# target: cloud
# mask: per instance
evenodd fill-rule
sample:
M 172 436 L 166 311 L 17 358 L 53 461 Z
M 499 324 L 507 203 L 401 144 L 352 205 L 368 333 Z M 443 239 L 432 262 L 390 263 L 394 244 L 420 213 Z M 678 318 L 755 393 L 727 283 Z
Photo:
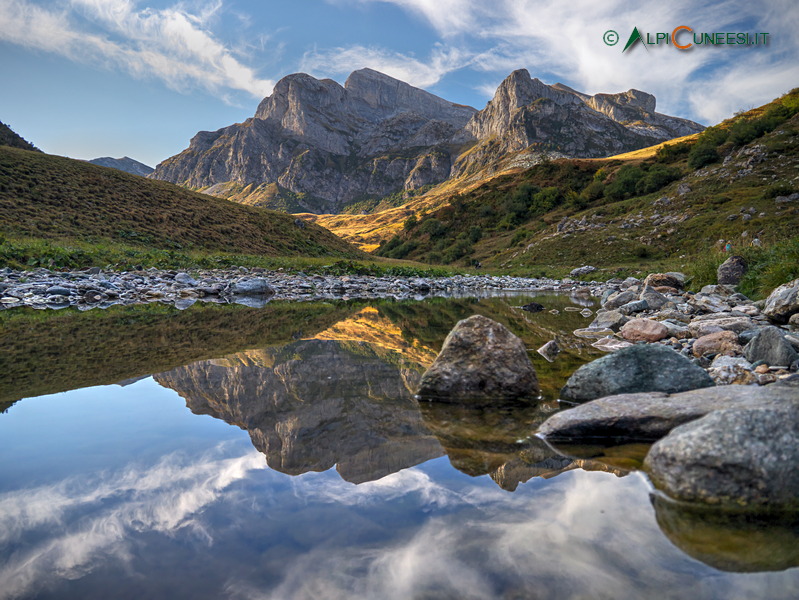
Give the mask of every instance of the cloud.
M 578 0 L 568 3 L 533 0 L 496 0 L 490 3 L 473 2 L 469 0 L 356 0 L 361 3 L 377 2 L 394 4 L 425 22 L 469 60 L 467 64 L 477 71 L 506 75 L 514 69 L 525 67 L 549 83 L 553 77 L 588 93 L 623 91 L 633 87 L 657 94 L 661 112 L 688 114 L 711 123 L 729 117 L 737 109 L 767 101 L 793 87 L 799 79 L 799 38 L 794 34 L 799 26 L 799 14 L 793 0 L 735 0 L 694 2 L 686 0 L 665 3 L 648 0 L 632 5 L 622 0 L 610 0 L 598 3 L 591 0 Z M 752 48 L 733 47 L 697 48 L 685 53 L 669 46 L 652 48 L 650 52 L 634 51 L 621 55 L 621 46 L 608 47 L 601 42 L 604 31 L 615 29 L 624 38 L 634 25 L 646 32 L 669 31 L 680 24 L 688 24 L 698 31 L 735 31 L 770 32 L 772 41 L 768 47 Z M 485 82 L 478 82 L 474 88 L 490 97 Z
M 349 73 L 360 68 L 368 67 L 419 87 L 428 87 L 436 84 L 448 73 L 469 66 L 473 55 L 457 48 L 438 44 L 432 48 L 430 56 L 427 60 L 421 60 L 409 55 L 371 46 L 356 45 L 321 51 L 315 50 L 305 54 L 300 63 L 300 69 L 314 75 L 325 77 Z
M 74 579 L 86 574 L 105 561 L 129 561 L 130 553 L 127 540 L 131 533 L 152 531 L 170 535 L 182 528 L 191 531 L 198 540 L 207 545 L 212 542 L 212 537 L 194 516 L 218 499 L 224 489 L 247 476 L 250 470 L 267 468 L 262 455 L 253 450 L 242 456 L 230 458 L 222 456 L 225 449 L 221 446 L 191 462 L 176 455 L 167 456 L 150 469 L 132 468 L 111 477 L 68 479 L 53 485 L 0 494 L 0 543 L 7 546 L 19 545 L 20 549 L 0 567 L 0 599 L 27 596 L 56 579 Z M 37 543 L 29 543 L 29 539 L 42 539 Z
M 190 12 L 181 4 L 162 9 L 138 8 L 134 0 L 73 0 L 45 8 L 29 0 L 0 0 L 0 40 L 35 49 L 62 55 L 73 61 L 114 69 L 121 68 L 140 78 L 153 77 L 161 79 L 171 88 L 182 92 L 197 87 L 223 96 L 229 91 L 243 91 L 259 99 L 271 92 L 275 82 L 260 78 L 252 68 L 242 63 L 233 51 L 215 37 L 208 27 L 221 9 L 221 2 L 206 2 L 195 12 Z

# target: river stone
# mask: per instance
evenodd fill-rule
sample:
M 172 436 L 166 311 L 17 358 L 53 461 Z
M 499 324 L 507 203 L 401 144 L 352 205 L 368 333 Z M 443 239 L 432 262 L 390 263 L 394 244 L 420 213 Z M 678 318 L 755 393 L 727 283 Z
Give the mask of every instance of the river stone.
M 689 299 L 688 304 L 700 310 L 708 312 L 729 312 L 731 309 L 730 305 L 724 302 L 720 296 L 713 294 L 707 294 L 699 292 Z
M 638 341 L 651 342 L 655 342 L 668 337 L 668 328 L 660 322 L 649 319 L 638 318 L 630 320 L 621 327 L 620 332 L 622 336 L 625 340 L 634 342 Z
M 653 441 L 661 438 L 677 426 L 702 417 L 715 410 L 730 408 L 768 408 L 777 405 L 799 408 L 799 386 L 786 381 L 782 381 L 766 386 L 714 386 L 670 395 L 662 392 L 632 393 L 607 396 L 557 413 L 545 421 L 538 430 L 539 435 L 550 441 L 576 442 L 593 439 Z M 598 360 L 618 355 L 621 351 Z
M 746 261 L 743 257 L 736 255 L 732 255 L 717 268 L 717 280 L 719 285 L 728 285 L 737 286 L 741 281 L 747 270 L 748 266 Z
M 576 278 L 584 276 L 592 273 L 598 270 L 596 267 L 587 265 L 583 266 L 573 269 L 570 273 L 570 277 Z
M 751 362 L 755 362 L 762 361 L 768 365 L 787 366 L 792 364 L 799 356 L 789 341 L 785 339 L 781 330 L 776 327 L 770 326 L 761 329 L 757 334 L 743 349 L 744 356 Z
M 55 285 L 47 288 L 45 293 L 48 295 L 65 296 L 69 296 L 73 290 L 59 285 Z
M 738 336 L 735 332 L 723 330 L 705 335 L 695 340 L 692 350 L 694 356 L 700 357 L 712 354 L 720 354 L 728 356 L 736 356 L 742 354 L 743 350 L 738 341 Z
M 772 292 L 767 299 L 763 309 L 763 313 L 774 322 L 783 323 L 787 322 L 793 314 L 799 313 L 799 278 L 794 281 L 781 285 Z
M 231 290 L 233 294 L 242 295 L 265 295 L 270 296 L 275 294 L 275 291 L 265 278 L 254 278 L 250 279 L 241 280 L 233 284 Z
M 177 283 L 188 285 L 196 285 L 197 281 L 188 274 L 184 272 L 180 272 L 175 275 L 174 280 Z
M 589 328 L 602 329 L 609 329 L 613 331 L 618 331 L 629 319 L 627 316 L 623 315 L 617 310 L 606 310 L 601 312 L 597 312 L 595 318 L 589 326 Z
M 645 460 L 644 467 L 656 488 L 678 501 L 735 508 L 799 509 L 799 409 L 793 408 L 758 408 L 719 410 L 691 423 L 676 428 L 666 437 L 653 445 Z
M 572 374 L 561 392 L 561 399 L 582 402 L 615 394 L 658 391 L 672 393 L 710 386 L 714 383 L 705 371 L 669 347 L 654 345 L 636 345 L 622 349 L 584 365 Z
M 687 338 L 690 336 L 689 330 L 685 323 L 683 322 L 672 319 L 667 319 L 661 322 L 667 329 L 668 333 L 668 337 L 674 337 L 678 339 Z
M 649 306 L 646 300 L 635 300 L 627 303 L 619 307 L 618 311 L 624 315 L 628 315 L 647 310 Z
M 658 292 L 652 287 L 648 286 L 644 286 L 644 287 L 640 294 L 639 299 L 646 301 L 649 309 L 656 310 L 661 308 L 670 301 L 665 295 Z
M 445 340 L 441 351 L 431 366 L 422 377 L 418 393 L 423 398 L 447 400 L 501 398 L 518 398 L 535 396 L 540 390 L 535 370 L 528 356 L 524 343 L 503 325 L 481 315 L 475 315 L 457 323 Z
M 718 355 L 714 359 L 712 363 L 708 369 L 708 373 L 717 385 L 746 385 L 757 383 L 757 376 L 753 373 L 752 366 L 744 357 L 735 357 L 722 355 Z
M 665 287 L 674 288 L 679 290 L 684 287 L 684 275 L 682 279 L 678 277 L 676 273 L 652 273 L 645 278 L 644 284 L 653 288 L 660 287 Z
M 693 337 L 700 338 L 709 334 L 721 331 L 731 331 L 737 334 L 747 330 L 752 329 L 755 325 L 753 321 L 747 317 L 726 317 L 724 318 L 700 319 L 696 319 L 690 323 L 688 327 L 689 331 Z
M 611 293 L 603 303 L 602 307 L 608 310 L 614 310 L 624 305 L 637 299 L 637 295 L 632 291 L 626 290 L 628 291 L 617 292 Z

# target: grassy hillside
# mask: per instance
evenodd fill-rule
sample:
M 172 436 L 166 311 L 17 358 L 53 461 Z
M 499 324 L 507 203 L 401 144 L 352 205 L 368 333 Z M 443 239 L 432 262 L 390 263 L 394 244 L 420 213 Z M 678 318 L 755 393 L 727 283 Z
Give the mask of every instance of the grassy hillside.
M 775 201 L 799 190 L 799 89 L 779 99 L 707 130 L 702 134 L 627 156 L 593 160 L 555 160 L 525 170 L 502 175 L 466 191 L 454 192 L 444 205 L 407 216 L 395 236 L 381 244 L 377 255 L 463 265 L 478 263 L 503 272 L 535 274 L 561 274 L 580 264 L 636 268 L 663 264 L 682 269 L 694 255 L 723 260 L 719 240 L 730 241 L 734 251 L 749 250 L 755 236 L 763 244 L 763 254 L 794 239 L 799 225 L 799 202 Z
M 38 151 L 38 149 L 16 133 L 8 126 L 0 121 L 0 146 L 6 146 L 24 149 L 27 150 Z
M 128 249 L 135 254 L 137 248 L 174 252 L 277 256 L 335 256 L 345 258 L 363 257 L 362 253 L 321 227 L 298 220 L 294 216 L 236 204 L 189 191 L 166 182 L 151 180 L 80 161 L 0 145 L 0 243 L 0 263 L 13 263 L 19 253 L 31 246 L 30 240 L 61 249 L 73 247 L 80 256 L 110 245 L 123 255 Z

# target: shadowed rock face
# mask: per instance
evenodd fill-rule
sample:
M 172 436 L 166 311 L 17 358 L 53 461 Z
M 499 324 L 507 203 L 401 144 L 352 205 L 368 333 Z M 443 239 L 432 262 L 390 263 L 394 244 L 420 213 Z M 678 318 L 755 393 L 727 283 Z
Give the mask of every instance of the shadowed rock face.
M 279 349 L 267 349 L 236 354 L 225 359 L 199 362 L 154 376 L 157 382 L 178 392 L 193 412 L 210 415 L 247 430 L 255 447 L 264 454 L 271 468 L 292 475 L 313 471 L 324 471 L 335 465 L 343 479 L 356 483 L 373 480 L 442 455 L 441 447 L 424 425 L 416 402 L 409 391 L 418 383 L 419 373 L 397 357 L 393 363 L 380 356 L 367 344 L 314 340 L 307 340 L 290 344 Z
M 526 69 L 515 71 L 500 85 L 494 97 L 482 111 L 448 101 L 368 68 L 353 72 L 343 86 L 329 79 L 320 80 L 302 73 L 287 76 L 278 82 L 272 94 L 261 102 L 253 118 L 212 132 L 199 132 L 184 151 L 158 165 L 152 177 L 204 190 L 214 195 L 295 212 L 338 212 L 345 204 L 359 198 L 381 198 L 394 193 L 439 183 L 454 175 L 473 173 L 507 154 L 527 149 L 572 157 L 599 157 L 644 147 L 675 137 L 701 131 L 701 125 L 655 112 L 655 97 L 637 90 L 591 96 L 559 84 L 550 86 L 530 77 Z
M 351 74 L 344 86 L 328 79 L 319 80 L 302 73 L 284 77 L 275 87 L 273 94 L 261 101 L 253 119 L 212 132 L 200 132 L 192 140 L 188 150 L 159 164 L 153 177 L 193 187 L 205 187 L 230 182 L 242 185 L 276 184 L 295 194 L 306 194 L 303 198 L 293 198 L 293 208 L 310 212 L 335 212 L 348 201 L 360 196 L 382 197 L 403 189 L 410 189 L 442 181 L 449 176 L 452 158 L 446 145 L 465 124 L 476 109 L 455 104 L 370 69 L 362 69 Z M 209 192 L 224 196 L 222 189 L 212 188 Z

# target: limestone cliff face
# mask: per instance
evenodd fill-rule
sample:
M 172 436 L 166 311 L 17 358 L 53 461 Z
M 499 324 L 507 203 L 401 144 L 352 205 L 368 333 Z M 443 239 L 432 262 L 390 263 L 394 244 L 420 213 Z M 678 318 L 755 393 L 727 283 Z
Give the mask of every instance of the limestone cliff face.
M 510 153 L 524 151 L 559 157 L 596 158 L 634 150 L 677 137 L 699 132 L 704 128 L 697 123 L 655 112 L 656 99 L 650 94 L 632 89 L 624 93 L 587 95 L 560 84 L 549 86 L 530 76 L 526 69 L 515 71 L 504 80 L 487 106 L 472 117 L 464 129 L 479 142 L 470 151 L 459 158 L 453 169 L 453 175 L 467 174 L 489 165 L 499 157 Z
M 277 183 L 301 207 L 310 212 L 335 212 L 348 202 L 359 198 L 382 197 L 404 189 L 411 189 L 442 181 L 448 177 L 454 157 L 449 142 L 475 112 L 473 108 L 455 104 L 370 69 L 362 69 L 351 74 L 343 87 L 330 79 L 318 80 L 306 74 L 289 75 L 278 82 L 272 95 L 264 99 L 252 119 L 212 132 L 200 132 L 192 140 L 188 149 L 158 165 L 153 177 L 196 188 L 205 188 L 229 181 L 243 185 Z
M 244 352 L 220 360 L 202 361 L 154 376 L 159 383 L 178 392 L 193 412 L 210 415 L 247 430 L 255 447 L 264 454 L 270 468 L 289 474 L 323 471 L 335 466 L 344 480 L 356 483 L 373 480 L 442 455 L 443 449 L 425 426 L 411 391 L 419 383 L 419 371 L 379 356 L 369 344 L 328 340 L 303 340 L 281 348 Z
M 482 111 L 455 104 L 368 68 L 353 72 L 344 84 L 303 74 L 289 75 L 278 82 L 272 94 L 261 102 L 253 118 L 214 132 L 198 132 L 187 149 L 158 165 L 152 176 L 221 196 L 294 212 L 335 213 L 354 200 L 378 198 L 444 181 L 450 177 L 475 173 L 515 153 L 561 157 L 601 157 L 633 150 L 702 130 L 697 123 L 656 113 L 654 96 L 634 89 L 618 94 L 587 95 L 560 84 L 546 85 L 521 68 L 508 76 Z

